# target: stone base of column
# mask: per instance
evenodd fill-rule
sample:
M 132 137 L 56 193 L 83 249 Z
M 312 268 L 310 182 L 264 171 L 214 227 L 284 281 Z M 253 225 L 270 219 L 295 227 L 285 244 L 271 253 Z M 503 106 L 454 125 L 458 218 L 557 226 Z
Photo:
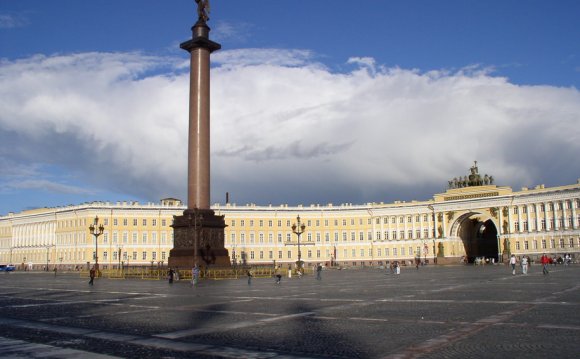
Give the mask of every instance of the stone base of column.
M 224 233 L 225 223 L 224 216 L 216 216 L 214 210 L 186 209 L 182 216 L 174 216 L 174 222 L 172 226 L 174 229 L 174 247 L 170 252 L 168 263 L 169 267 L 191 268 L 196 264 L 200 267 L 204 268 L 213 267 L 231 267 L 231 262 L 228 251 L 224 246 Z

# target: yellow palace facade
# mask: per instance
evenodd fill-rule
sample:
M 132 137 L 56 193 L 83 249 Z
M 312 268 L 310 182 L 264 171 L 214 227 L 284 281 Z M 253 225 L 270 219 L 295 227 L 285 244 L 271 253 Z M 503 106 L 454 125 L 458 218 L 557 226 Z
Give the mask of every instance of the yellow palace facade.
M 396 261 L 409 263 L 418 259 L 430 263 L 447 264 L 480 258 L 497 261 L 511 254 L 527 255 L 536 260 L 543 253 L 558 257 L 568 253 L 577 259 L 580 253 L 580 179 L 576 184 L 553 187 L 539 186 L 518 191 L 490 184 L 463 187 L 450 183 L 449 189 L 426 201 L 383 203 L 294 206 L 271 206 L 216 204 L 212 207 L 216 214 L 225 216 L 225 245 L 236 264 L 270 264 L 293 265 L 298 259 L 298 250 L 306 265 L 374 266 Z M 172 216 L 181 215 L 185 207 L 178 199 L 164 199 L 159 203 L 115 202 L 96 202 L 72 206 L 29 210 L 0 217 L 0 264 L 15 264 L 19 270 L 64 269 L 86 268 L 95 262 L 95 255 L 101 268 L 117 268 L 121 266 L 162 266 L 167 264 L 169 253 L 173 246 Z M 89 229 L 97 216 L 103 228 L 102 235 L 95 237 Z M 292 228 L 298 218 L 305 227 L 299 238 Z

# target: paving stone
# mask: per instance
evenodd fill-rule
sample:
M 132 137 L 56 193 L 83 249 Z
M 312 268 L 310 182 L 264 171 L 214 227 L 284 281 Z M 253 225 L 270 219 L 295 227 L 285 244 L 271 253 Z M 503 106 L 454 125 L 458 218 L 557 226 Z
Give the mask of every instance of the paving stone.
M 40 344 L 48 346 L 51 352 L 66 355 L 72 350 L 90 355 L 132 358 L 387 358 L 543 357 L 575 358 L 580 351 L 580 266 L 553 267 L 549 276 L 542 276 L 540 266 L 532 266 L 529 274 L 512 276 L 509 267 L 496 265 L 404 268 L 400 275 L 392 275 L 388 271 L 369 268 L 354 270 L 325 270 L 320 281 L 311 276 L 283 280 L 278 286 L 272 278 L 255 278 L 250 286 L 244 278 L 238 280 L 202 281 L 195 289 L 185 281 L 169 284 L 165 281 L 97 279 L 93 287 L 75 273 L 61 273 L 56 277 L 47 273 L 18 272 L 0 276 L 0 336 L 4 341 L 0 348 L 0 358 L 15 350 L 23 357 L 33 357 Z

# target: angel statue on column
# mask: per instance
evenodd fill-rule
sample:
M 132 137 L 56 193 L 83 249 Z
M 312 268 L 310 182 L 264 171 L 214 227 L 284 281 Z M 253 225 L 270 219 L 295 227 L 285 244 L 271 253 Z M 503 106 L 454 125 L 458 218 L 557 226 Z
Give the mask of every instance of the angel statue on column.
M 209 0 L 194 0 L 197 4 L 198 8 L 197 10 L 198 14 L 198 19 L 204 21 L 204 22 L 209 20 L 210 7 Z

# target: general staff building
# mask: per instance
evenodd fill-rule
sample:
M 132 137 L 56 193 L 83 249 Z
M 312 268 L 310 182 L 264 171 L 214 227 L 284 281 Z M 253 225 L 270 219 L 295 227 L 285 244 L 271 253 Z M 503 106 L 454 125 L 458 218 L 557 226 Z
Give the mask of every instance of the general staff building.
M 428 263 L 446 264 L 485 258 L 489 261 L 500 261 L 512 254 L 536 259 L 544 253 L 556 257 L 568 253 L 577 258 L 580 251 L 580 179 L 576 184 L 553 187 L 538 186 L 514 191 L 510 188 L 488 184 L 459 187 L 451 183 L 447 191 L 433 196 L 430 200 L 408 202 L 295 206 L 216 204 L 212 207 L 216 214 L 225 216 L 225 244 L 233 264 L 270 264 L 295 265 L 300 247 L 302 260 L 309 266 L 319 263 L 330 266 L 375 266 L 397 261 L 405 263 L 419 259 Z M 159 203 L 115 202 L 96 202 L 63 207 L 33 209 L 0 217 L 0 264 L 13 264 L 21 270 L 88 268 L 97 256 L 100 267 L 113 269 L 123 266 L 166 266 L 173 244 L 172 217 L 181 215 L 186 207 L 177 199 L 164 199 Z M 95 237 L 89 229 L 96 216 L 103 227 L 102 235 Z M 298 216 L 306 228 L 299 239 L 292 229 Z

